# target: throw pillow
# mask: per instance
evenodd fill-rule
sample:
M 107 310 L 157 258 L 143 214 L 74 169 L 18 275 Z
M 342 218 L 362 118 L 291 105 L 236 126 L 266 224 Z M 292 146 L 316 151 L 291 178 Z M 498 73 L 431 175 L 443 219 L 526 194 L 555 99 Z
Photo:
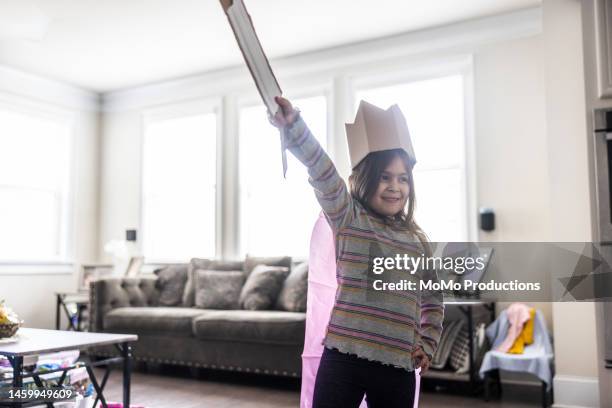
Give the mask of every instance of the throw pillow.
M 450 366 L 458 373 L 465 373 L 469 371 L 470 362 L 469 357 L 469 337 L 467 327 L 463 327 L 459 333 L 454 344 L 453 344 L 450 355 Z M 474 362 L 477 363 L 480 358 L 485 347 L 484 341 L 485 337 L 485 324 L 483 322 L 474 329 L 473 338 L 473 350 Z
M 447 364 L 451 351 L 453 345 L 464 323 L 463 320 L 454 320 L 445 325 L 443 329 L 438 347 L 435 352 L 431 364 L 431 368 L 438 369 L 443 369 Z
M 195 282 L 194 273 L 196 269 L 207 269 L 210 260 L 206 259 L 193 258 L 190 262 L 188 268 L 188 277 L 185 288 L 182 301 L 184 307 L 193 307 L 195 304 Z
M 282 310 L 293 312 L 306 312 L 307 300 L 308 274 L 308 263 L 304 262 L 294 267 L 289 274 L 284 283 L 277 300 L 275 309 Z
M 176 306 L 182 303 L 183 294 L 187 280 L 188 270 L 188 265 L 171 265 L 154 271 L 154 274 L 158 276 L 156 283 L 156 287 L 160 290 L 159 303 L 162 306 Z
M 204 270 L 198 269 L 194 271 L 195 281 L 195 304 L 197 308 L 212 309 L 238 309 L 241 290 L 245 280 L 243 271 L 232 271 Z
M 288 268 L 284 267 L 264 265 L 258 265 L 252 271 L 248 277 L 240 295 L 240 305 L 242 309 L 249 310 L 264 310 L 269 309 L 273 306 L 282 287 L 284 281 L 289 272 Z
M 209 270 L 230 271 L 242 270 L 244 267 L 244 263 L 240 261 L 224 261 L 207 259 L 193 258 L 190 262 L 188 270 L 187 284 L 186 283 L 182 301 L 184 307 L 193 307 L 195 304 L 195 271 L 199 269 Z
M 254 257 L 247 254 L 244 264 L 244 270 L 247 276 L 251 273 L 256 266 L 260 265 L 279 266 L 286 267 L 291 271 L 291 265 L 292 261 L 291 257 L 287 256 L 281 257 Z

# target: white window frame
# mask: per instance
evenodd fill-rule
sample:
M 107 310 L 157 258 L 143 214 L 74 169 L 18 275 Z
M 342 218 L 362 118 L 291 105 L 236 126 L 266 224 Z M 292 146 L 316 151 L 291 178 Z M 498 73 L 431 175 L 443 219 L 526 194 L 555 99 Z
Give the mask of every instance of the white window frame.
M 231 255 L 232 258 L 240 259 L 242 255 L 247 253 L 246 248 L 243 248 L 245 241 L 243 235 L 243 205 L 245 201 L 245 193 L 242 184 L 241 174 L 239 165 L 240 151 L 240 112 L 243 108 L 247 108 L 263 104 L 258 93 L 254 92 L 243 92 L 235 101 L 235 124 L 236 144 L 237 148 L 233 157 L 236 163 L 236 199 L 234 219 L 236 220 L 234 232 L 234 239 L 236 243 Z M 284 96 L 292 101 L 312 97 L 324 97 L 326 104 L 326 150 L 332 158 L 334 154 L 327 149 L 333 149 L 334 110 L 333 107 L 333 86 L 329 81 L 319 82 L 319 83 L 302 86 L 297 85 L 291 87 L 292 93 Z M 278 156 L 278 167 L 280 172 L 282 171 L 280 150 Z M 298 261 L 307 261 L 298 256 L 293 259 Z M 278 254 L 281 255 L 292 255 L 290 254 Z
M 74 207 L 76 175 L 74 171 L 75 165 L 76 138 L 75 133 L 75 114 L 71 112 L 52 105 L 34 101 L 21 97 L 0 93 L 0 109 L 7 111 L 49 120 L 66 127 L 68 138 L 68 150 L 67 155 L 69 159 L 67 165 L 66 172 L 58 216 L 59 220 L 58 249 L 59 254 L 55 257 L 45 258 L 10 259 L 0 259 L 0 271 L 10 270 L 23 271 L 27 273 L 34 272 L 29 267 L 33 266 L 38 271 L 44 272 L 49 271 L 58 272 L 57 266 L 64 266 L 67 270 L 71 270 L 71 266 L 74 260 L 75 251 L 74 244 L 74 234 L 75 218 Z
M 464 85 L 464 139 L 461 165 L 463 201 L 462 233 L 466 241 L 472 241 L 478 238 L 477 221 L 477 204 L 474 120 L 473 57 L 469 54 L 445 58 L 410 60 L 405 58 L 374 61 L 372 65 L 347 68 L 333 77 L 316 74 L 289 79 L 285 82 L 293 92 L 288 97 L 293 100 L 315 96 L 325 96 L 327 108 L 327 151 L 344 177 L 349 164 L 344 129 L 344 123 L 354 119 L 347 112 L 352 111 L 357 89 L 382 87 L 460 74 Z M 247 249 L 242 247 L 244 193 L 240 174 L 240 110 L 261 103 L 259 93 L 241 86 L 239 89 L 209 98 L 185 101 L 145 110 L 142 115 L 142 134 L 141 147 L 143 147 L 146 125 L 151 121 L 183 116 L 192 113 L 217 113 L 217 173 L 215 238 L 216 246 L 216 258 L 229 259 L 240 259 Z M 144 229 L 144 187 L 141 181 L 140 225 L 141 243 L 147 238 Z M 167 263 L 167 260 L 147 259 L 147 263 Z M 143 157 L 141 171 L 143 176 L 145 163 Z
M 462 184 L 461 188 L 462 194 L 463 216 L 461 220 L 461 232 L 465 242 L 478 240 L 477 215 L 477 207 L 476 152 L 474 126 L 474 88 L 473 55 L 464 55 L 443 59 L 415 61 L 409 64 L 405 62 L 389 64 L 387 72 L 365 73 L 356 73 L 351 76 L 350 83 L 353 99 L 354 101 L 358 90 L 390 86 L 456 75 L 462 76 L 464 96 L 464 139 L 462 145 L 461 160 L 460 165 Z
M 223 129 L 222 104 L 220 98 L 202 99 L 180 102 L 144 110 L 141 115 L 140 149 L 141 161 L 140 175 L 139 210 L 140 215 L 138 230 L 141 238 L 137 242 L 140 252 L 144 253 L 144 244 L 147 234 L 145 227 L 146 210 L 144 184 L 144 176 L 147 163 L 144 152 L 147 125 L 159 121 L 200 114 L 216 114 L 216 177 L 215 200 L 215 257 L 220 257 L 222 253 L 222 223 L 224 212 L 222 200 L 225 187 L 223 181 Z M 145 259 L 147 264 L 165 264 L 189 262 L 189 259 L 158 259 L 154 257 Z

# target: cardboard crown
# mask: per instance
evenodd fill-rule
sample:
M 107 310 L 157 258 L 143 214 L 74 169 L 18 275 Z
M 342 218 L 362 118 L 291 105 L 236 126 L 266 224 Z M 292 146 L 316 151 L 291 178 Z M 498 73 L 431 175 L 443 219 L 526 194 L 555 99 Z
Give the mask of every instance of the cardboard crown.
M 361 99 L 354 123 L 345 124 L 351 163 L 353 170 L 369 153 L 400 148 L 407 152 L 411 166 L 417 163 L 406 121 L 398 105 L 394 104 L 386 110 L 380 108 Z

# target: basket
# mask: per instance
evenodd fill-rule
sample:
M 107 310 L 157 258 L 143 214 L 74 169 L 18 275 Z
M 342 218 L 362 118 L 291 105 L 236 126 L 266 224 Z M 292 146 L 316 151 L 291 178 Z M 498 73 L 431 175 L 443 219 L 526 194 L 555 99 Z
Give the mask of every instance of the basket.
M 5 324 L 0 324 L 0 338 L 6 338 L 14 336 L 18 330 L 21 325 L 21 323 L 3 323 Z

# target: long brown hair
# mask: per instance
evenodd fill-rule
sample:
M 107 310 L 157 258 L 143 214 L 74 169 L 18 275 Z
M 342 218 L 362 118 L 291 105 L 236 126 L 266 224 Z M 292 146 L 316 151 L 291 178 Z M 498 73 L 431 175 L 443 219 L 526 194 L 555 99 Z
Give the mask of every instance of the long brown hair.
M 416 235 L 426 248 L 428 247 L 428 240 L 427 236 L 414 220 L 414 213 L 416 205 L 416 198 L 412 166 L 407 153 L 402 149 L 392 149 L 369 153 L 353 170 L 349 180 L 349 187 L 352 197 L 371 213 L 380 218 L 382 222 L 404 229 Z M 388 167 L 395 157 L 399 157 L 402 161 L 407 171 L 409 188 L 408 199 L 408 205 L 400 212 L 392 217 L 385 217 L 378 214 L 370 207 L 368 203 L 377 190 L 383 171 Z

